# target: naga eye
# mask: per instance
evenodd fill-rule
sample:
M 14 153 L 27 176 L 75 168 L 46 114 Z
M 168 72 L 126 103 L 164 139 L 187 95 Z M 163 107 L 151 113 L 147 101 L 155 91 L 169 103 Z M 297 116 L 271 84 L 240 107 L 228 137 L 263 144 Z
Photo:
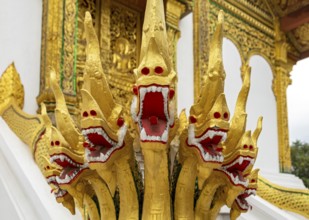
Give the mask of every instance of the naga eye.
M 253 150 L 253 146 L 251 144 L 249 147 L 250 150 Z
M 189 119 L 191 123 L 196 123 L 197 121 L 197 120 L 194 116 L 190 116 Z
M 148 67 L 144 67 L 143 69 L 142 67 L 141 73 L 144 75 L 148 75 L 150 71 Z
M 215 112 L 214 115 L 215 118 L 217 119 L 221 117 L 221 114 L 219 112 Z
M 59 141 L 55 141 L 55 145 L 58 146 L 60 145 L 60 142 Z
M 51 146 L 54 146 L 54 142 L 52 140 L 51 142 Z
M 155 73 L 159 74 L 163 73 L 164 70 L 163 69 L 161 66 L 157 66 L 156 68 L 155 66 L 155 71 L 154 69 Z
M 253 180 L 252 178 L 251 183 L 255 183 L 256 182 L 254 178 Z
M 97 114 L 95 110 L 91 110 L 90 113 L 92 116 L 96 116 Z
M 249 146 L 245 144 L 243 147 L 245 149 L 249 148 L 247 147 Z
M 124 122 L 124 119 L 120 117 L 119 119 L 118 117 L 117 124 L 119 127 L 123 126 Z
M 88 112 L 84 111 L 83 113 L 83 117 L 88 117 Z
M 229 115 L 226 111 L 223 116 L 225 119 L 228 119 Z

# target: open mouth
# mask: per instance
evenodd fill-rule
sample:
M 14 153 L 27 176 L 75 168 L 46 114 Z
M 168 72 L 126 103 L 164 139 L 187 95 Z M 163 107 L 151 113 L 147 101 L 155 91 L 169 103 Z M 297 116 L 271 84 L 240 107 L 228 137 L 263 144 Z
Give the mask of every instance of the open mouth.
M 253 165 L 255 160 L 253 159 L 255 158 L 239 156 L 229 164 L 225 165 L 222 166 L 221 169 L 229 178 L 234 185 L 241 185 L 245 187 L 249 186 L 248 185 L 248 180 L 244 178 L 243 173 L 247 168 L 249 165 Z
M 54 154 L 56 155 L 52 155 L 50 158 L 51 163 L 56 163 L 63 168 L 63 169 L 59 176 L 56 177 L 56 180 L 59 185 L 64 184 L 68 184 L 70 183 L 79 176 L 82 172 L 83 171 L 88 168 L 88 164 L 81 164 L 74 161 L 64 154 Z
M 249 204 L 246 199 L 248 197 L 251 195 L 256 195 L 256 191 L 257 190 L 253 189 L 247 188 L 249 189 L 246 189 L 244 193 L 240 194 L 236 199 L 236 203 L 240 209 L 245 210 L 249 210 L 251 206 Z
M 57 186 L 58 184 L 58 182 L 56 180 L 56 175 L 53 175 L 46 178 L 48 184 L 52 184 Z
M 102 163 L 106 162 L 115 151 L 121 149 L 124 145 L 124 139 L 127 129 L 127 128 L 124 124 L 120 129 L 118 133 L 118 143 L 110 138 L 107 134 L 102 127 L 90 128 L 82 130 L 82 134 L 84 135 L 86 142 L 85 141 L 84 146 L 86 149 L 86 156 L 89 163 L 94 162 L 102 162 Z
M 139 104 L 138 113 L 136 113 L 136 96 L 132 104 L 132 109 L 131 109 L 134 120 L 138 123 L 140 131 L 140 137 L 142 142 L 161 142 L 166 143 L 168 140 L 168 136 L 169 128 L 173 126 L 174 120 L 173 111 L 169 110 L 168 101 L 170 91 L 169 87 L 165 86 L 150 85 L 146 87 L 142 86 L 139 87 Z
M 58 188 L 52 190 L 51 192 L 54 193 L 54 194 L 57 199 L 63 197 L 67 194 L 69 193 L 66 190 L 60 189 L 56 178 L 58 177 L 56 175 L 52 175 L 46 178 L 48 184 L 52 184 Z
M 198 137 L 195 137 L 194 125 L 190 124 L 189 127 L 188 133 L 189 133 L 187 142 L 188 142 L 189 147 L 190 146 L 196 147 L 199 151 L 202 158 L 205 162 L 223 163 L 224 158 L 222 154 L 222 148 L 219 144 L 224 141 L 226 140 L 227 135 L 227 131 L 220 129 L 216 127 L 207 129 L 204 134 Z

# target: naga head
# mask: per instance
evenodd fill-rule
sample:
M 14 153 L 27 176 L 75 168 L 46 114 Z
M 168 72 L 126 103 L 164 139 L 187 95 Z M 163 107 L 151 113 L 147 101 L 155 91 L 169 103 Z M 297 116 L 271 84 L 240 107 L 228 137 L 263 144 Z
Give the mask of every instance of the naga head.
M 257 145 L 257 140 L 261 131 L 262 127 L 262 116 L 258 120 L 257 127 L 251 136 L 251 131 L 247 131 L 243 133 L 238 143 L 234 149 L 230 154 L 225 155 L 224 161 L 221 169 L 227 176 L 232 184 L 236 186 L 240 186 L 244 188 L 248 187 L 248 180 L 246 177 L 251 171 L 253 167 L 257 154 L 258 150 Z M 232 146 L 226 146 L 227 148 Z
M 167 149 L 167 143 L 171 141 L 170 134 L 170 130 L 174 127 L 175 109 L 175 92 L 176 74 L 173 68 L 172 63 L 168 49 L 164 12 L 163 1 L 147 1 L 142 37 L 142 41 L 140 59 L 140 65 L 135 69 L 136 83 L 133 88 L 134 95 L 131 107 L 131 111 L 133 119 L 137 125 L 142 148 Z
M 82 133 L 85 139 L 84 145 L 86 158 L 91 169 L 108 169 L 114 164 L 115 160 L 129 158 L 132 153 L 132 139 L 127 131 L 128 123 L 124 114 L 123 107 L 115 102 L 107 82 L 105 74 L 103 70 L 100 58 L 100 49 L 99 44 L 92 22 L 90 13 L 86 13 L 84 24 L 87 43 L 86 51 L 86 60 L 84 76 L 84 83 L 83 88 L 81 91 L 82 96 L 81 113 L 81 125 Z
M 65 190 L 60 188 L 58 183 L 56 177 L 60 175 L 61 171 L 61 167 L 54 163 L 50 163 L 49 154 L 50 144 L 52 137 L 52 123 L 50 119 L 47 114 L 45 103 L 41 103 L 41 117 L 45 127 L 44 131 L 36 143 L 34 150 L 34 158 L 36 162 L 47 182 L 52 189 L 51 191 L 54 195 L 58 203 L 62 203 L 62 205 L 68 209 L 73 214 L 75 214 L 75 203 L 72 196 Z
M 61 188 L 66 189 L 66 187 L 71 186 L 78 182 L 79 178 L 84 171 L 88 169 L 88 164 L 85 163 L 84 159 L 84 155 L 79 152 L 80 151 L 75 151 L 62 135 L 56 127 L 52 127 L 52 134 L 50 144 L 50 148 L 49 152 L 50 158 L 51 163 L 54 163 L 61 167 L 60 172 L 56 179 L 57 182 Z
M 182 133 L 181 138 L 187 135 L 186 144 L 182 150 L 186 154 L 193 154 L 198 161 L 198 168 L 199 186 L 201 187 L 204 181 L 211 173 L 213 169 L 220 167 L 223 161 L 222 148 L 221 142 L 225 141 L 229 127 L 229 121 L 230 115 L 224 93 L 224 88 L 225 72 L 223 67 L 222 58 L 223 23 L 223 12 L 220 10 L 217 26 L 210 46 L 208 67 L 207 72 L 204 77 L 200 95 L 196 103 L 191 107 L 190 112 L 188 130 L 188 134 Z
M 55 197 L 57 202 L 62 204 L 65 207 L 73 214 L 75 214 L 75 203 L 73 197 L 69 194 L 67 190 L 61 189 L 57 181 L 57 176 L 60 176 L 61 171 L 61 167 L 51 163 L 50 160 L 45 157 L 43 157 L 44 163 L 45 164 L 43 174 L 48 184 L 52 189 L 51 192 L 53 193 Z
M 251 205 L 248 203 L 246 199 L 250 196 L 252 195 L 256 195 L 256 193 L 258 185 L 258 175 L 259 169 L 256 169 L 252 171 L 251 172 L 248 176 L 245 177 L 248 179 L 248 185 L 244 192 L 239 195 L 235 200 L 232 206 L 232 209 L 231 213 L 232 215 L 233 209 L 240 211 L 238 212 L 247 212 L 250 208 L 251 210 Z
M 64 189 L 73 185 L 76 184 L 84 171 L 88 170 L 88 165 L 85 161 L 84 156 L 84 149 L 83 147 L 84 139 L 81 133 L 75 124 L 69 113 L 63 94 L 57 82 L 55 72 L 51 69 L 50 80 L 50 84 L 56 99 L 56 104 L 55 115 L 57 127 L 51 126 L 51 136 L 49 153 L 51 162 L 56 164 L 61 167 L 61 172 L 59 176 L 57 176 L 57 181 L 60 187 Z

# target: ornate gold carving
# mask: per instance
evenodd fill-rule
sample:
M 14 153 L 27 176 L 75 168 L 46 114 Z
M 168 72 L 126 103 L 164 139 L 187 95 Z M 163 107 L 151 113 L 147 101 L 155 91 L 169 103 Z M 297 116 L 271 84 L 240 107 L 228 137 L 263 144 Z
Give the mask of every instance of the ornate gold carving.
M 60 83 L 64 94 L 72 95 L 76 95 L 76 57 L 77 53 L 76 49 L 77 45 L 77 20 L 78 10 L 76 0 L 65 0 L 64 14 L 65 20 L 64 26 L 63 43 L 62 53 L 63 53 L 61 70 L 61 74 Z
M 309 218 L 309 191 L 307 188 L 306 190 L 294 189 L 283 187 L 270 182 L 264 178 L 260 176 L 259 177 L 257 194 L 264 199 L 276 206 L 280 208 L 294 212 L 295 212 L 308 218 Z
M 277 110 L 278 134 L 279 132 L 278 138 L 279 138 L 278 142 L 279 150 L 279 160 L 280 170 L 283 172 L 291 172 L 291 163 L 290 148 L 289 141 L 287 108 L 287 99 L 286 94 L 287 88 L 291 83 L 290 75 L 291 67 L 288 69 L 288 65 L 280 64 L 282 65 L 275 68 L 275 77 L 273 81 L 273 88 L 275 96 L 276 96 Z
M 9 65 L 2 75 L 0 79 L 0 115 L 3 110 L 4 110 L 6 106 L 5 105 L 14 100 L 19 108 L 23 108 L 24 102 L 24 89 L 22 84 L 21 84 L 19 75 L 15 67 L 14 63 L 10 64 L 12 65 Z
M 209 33 L 209 17 L 208 13 L 209 9 L 209 2 L 202 0 L 198 0 L 194 2 L 194 22 L 193 26 L 194 30 L 194 101 L 196 101 L 199 96 L 200 92 L 202 78 L 205 74 L 207 67 L 208 57 L 208 53 Z
M 40 93 L 37 99 L 38 104 L 44 102 L 48 103 L 47 106 L 48 111 L 51 111 L 54 107 L 54 100 L 49 85 L 49 78 L 48 69 L 52 66 L 60 75 L 61 59 L 62 35 L 63 35 L 62 30 L 63 14 L 58 12 L 62 12 L 63 8 L 63 3 L 59 1 L 55 0 L 48 1 L 44 0 L 43 3 L 42 37 L 41 52 L 41 74 L 40 89 Z
M 134 83 L 135 79 L 133 73 L 133 69 L 136 68 L 138 62 L 139 50 L 137 49 L 140 44 L 140 36 L 141 24 L 140 13 L 119 4 L 113 3 L 111 6 L 111 15 L 110 22 L 111 20 L 110 40 L 111 40 L 110 44 L 111 48 L 110 53 L 111 60 L 110 67 L 108 71 L 109 75 L 108 76 L 109 82 L 111 86 L 112 92 L 117 102 L 121 103 L 125 103 L 128 108 L 132 97 L 132 87 Z
M 295 36 L 295 37 L 300 44 L 301 46 L 305 46 L 309 45 L 309 24 L 307 23 L 304 24 L 294 30 L 293 31 L 293 32 Z

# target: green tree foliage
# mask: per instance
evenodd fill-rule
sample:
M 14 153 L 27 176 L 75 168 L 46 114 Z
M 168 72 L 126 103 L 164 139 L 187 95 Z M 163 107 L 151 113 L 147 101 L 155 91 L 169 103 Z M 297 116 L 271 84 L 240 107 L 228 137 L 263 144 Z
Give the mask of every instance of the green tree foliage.
M 293 167 L 292 172 L 294 174 L 302 179 L 306 187 L 309 188 L 309 143 L 298 141 L 293 142 L 291 147 L 291 151 L 292 167 Z

